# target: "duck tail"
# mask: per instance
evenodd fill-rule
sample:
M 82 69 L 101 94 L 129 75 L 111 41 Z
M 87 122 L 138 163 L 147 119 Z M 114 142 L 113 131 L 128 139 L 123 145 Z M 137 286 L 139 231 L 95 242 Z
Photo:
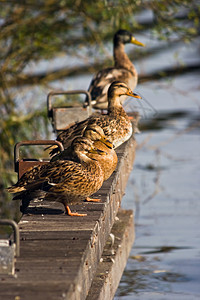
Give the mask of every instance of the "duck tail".
M 13 186 L 6 188 L 7 192 L 12 193 L 19 193 L 25 191 L 25 188 L 23 187 L 18 186 L 14 185 Z

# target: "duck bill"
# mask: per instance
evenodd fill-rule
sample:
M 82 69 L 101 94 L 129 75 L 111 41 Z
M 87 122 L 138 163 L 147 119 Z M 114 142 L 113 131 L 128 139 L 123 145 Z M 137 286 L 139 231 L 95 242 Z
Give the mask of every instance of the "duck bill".
M 100 141 L 105 144 L 108 148 L 113 149 L 113 145 L 109 140 L 104 137 L 101 137 Z
M 107 153 L 101 150 L 96 148 L 93 148 L 88 151 L 88 152 L 93 154 L 104 155 Z
M 138 95 L 137 94 L 132 92 L 133 91 L 129 91 L 125 94 L 127 95 L 138 99 L 142 99 L 142 97 Z
M 131 43 L 132 43 L 138 46 L 140 46 L 145 47 L 146 45 L 142 43 L 135 39 L 137 38 L 133 37 L 132 36 Z

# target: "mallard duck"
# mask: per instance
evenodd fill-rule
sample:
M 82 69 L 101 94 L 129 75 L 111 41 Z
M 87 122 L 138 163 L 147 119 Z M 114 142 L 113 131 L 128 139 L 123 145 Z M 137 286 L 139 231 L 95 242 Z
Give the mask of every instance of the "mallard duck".
M 136 40 L 130 31 L 120 29 L 120 30 L 115 33 L 113 43 L 113 47 L 114 67 L 112 67 L 100 70 L 94 77 L 91 82 L 88 90 L 91 94 L 92 100 L 92 104 L 93 108 L 98 109 L 103 109 L 101 110 L 107 109 L 108 105 L 107 98 L 107 92 L 110 85 L 113 81 L 122 81 L 126 83 L 133 91 L 137 84 L 138 79 L 138 75 L 136 69 L 128 57 L 124 50 L 125 44 L 130 43 L 140 46 L 145 46 L 144 44 Z M 127 96 L 125 94 L 121 99 L 121 104 L 125 100 Z
M 99 157 L 99 162 L 104 173 L 104 180 L 107 180 L 112 174 L 115 169 L 116 169 L 118 160 L 117 155 L 114 149 L 112 144 L 106 137 L 102 128 L 99 126 L 95 124 L 89 124 L 86 128 L 85 133 L 84 131 L 84 136 L 91 139 L 93 142 L 94 140 L 94 146 L 99 149 L 106 153 L 106 155 L 103 155 Z M 96 154 L 94 153 L 89 153 L 88 156 L 92 159 L 96 159 Z
M 85 129 L 83 136 L 93 141 L 93 143 L 94 147 L 101 150 L 107 154 L 105 155 L 99 156 L 98 154 L 92 153 L 91 152 L 87 154 L 88 157 L 92 159 L 98 160 L 104 173 L 104 180 L 106 180 L 111 176 L 113 172 L 116 168 L 118 160 L 117 155 L 115 151 L 111 142 L 107 139 L 106 138 L 104 132 L 102 128 L 96 124 L 89 124 Z M 68 147 L 67 149 L 56 155 L 50 160 L 52 161 L 70 159 L 70 160 L 77 161 L 77 156 L 74 156 L 74 152 L 72 151 L 72 147 Z
M 24 194 L 32 191 L 39 190 L 45 194 L 44 199 L 50 201 L 56 201 L 60 202 L 64 205 L 66 213 L 71 216 L 83 216 L 86 214 L 72 213 L 68 205 L 79 203 L 86 199 L 90 200 L 89 196 L 100 189 L 104 180 L 104 174 L 98 161 L 87 157 L 88 153 L 94 153 L 99 156 L 106 154 L 104 152 L 96 148 L 94 148 L 93 143 L 90 139 L 83 137 L 74 139 L 72 145 L 72 149 L 81 163 L 65 160 L 59 160 L 38 166 L 26 172 L 14 186 L 7 188 L 7 191 L 11 193 L 18 193 L 14 199 L 22 199 Z
M 114 149 L 116 148 L 129 139 L 134 129 L 134 131 L 138 128 L 132 128 L 132 124 L 129 118 L 123 108 L 121 104 L 120 99 L 124 95 L 133 97 L 141 100 L 140 96 L 132 92 L 130 88 L 124 83 L 119 81 L 114 81 L 110 86 L 108 90 L 108 113 L 105 115 L 93 115 L 81 122 L 72 125 L 58 135 L 57 140 L 61 142 L 66 150 L 71 144 L 71 143 L 76 136 L 82 136 L 86 127 L 90 124 L 94 124 L 100 126 L 103 130 L 106 137 L 113 145 Z M 58 147 L 51 149 L 50 156 L 59 152 Z

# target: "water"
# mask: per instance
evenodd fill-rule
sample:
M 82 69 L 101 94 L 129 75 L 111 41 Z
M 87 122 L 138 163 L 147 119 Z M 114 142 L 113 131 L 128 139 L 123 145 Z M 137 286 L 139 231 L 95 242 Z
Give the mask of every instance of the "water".
M 144 299 L 200 299 L 200 293 L 200 194 L 200 122 L 199 107 L 200 103 L 199 92 L 199 77 L 198 73 L 177 78 L 168 84 L 164 82 L 158 85 L 154 83 L 137 87 L 157 109 L 157 114 L 154 118 L 144 117 L 141 122 L 144 131 L 136 137 L 139 147 L 136 153 L 134 168 L 131 173 L 122 203 L 122 208 L 133 209 L 135 213 L 135 220 L 136 238 L 126 268 L 115 296 L 115 300 Z

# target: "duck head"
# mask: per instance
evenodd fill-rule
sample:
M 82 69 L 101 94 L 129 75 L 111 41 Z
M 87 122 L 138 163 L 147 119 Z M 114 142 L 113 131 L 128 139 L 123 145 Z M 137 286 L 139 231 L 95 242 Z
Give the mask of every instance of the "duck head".
M 145 47 L 145 44 L 142 43 L 137 40 L 136 39 L 132 34 L 132 33 L 126 30 L 121 29 L 117 31 L 114 36 L 114 44 L 118 44 L 121 43 L 123 44 L 130 43 L 134 44 L 138 46 L 142 46 Z
M 104 144 L 109 148 L 112 149 L 113 147 L 112 143 L 107 139 L 102 128 L 99 125 L 95 124 L 89 124 L 86 128 L 84 132 L 84 136 L 92 140 L 93 141 L 100 141 Z
M 74 151 L 74 152 L 80 160 L 85 161 L 83 160 L 88 160 L 88 158 L 87 154 L 90 153 L 101 155 L 107 154 L 105 152 L 101 150 L 94 147 L 93 142 L 92 140 L 86 137 L 78 137 L 74 139 L 71 146 L 72 147 L 72 151 Z
M 110 86 L 108 90 L 108 104 L 110 109 L 113 106 L 121 106 L 120 97 L 125 95 L 130 96 L 134 98 L 141 99 L 141 97 L 135 93 L 133 93 L 131 89 L 124 83 L 119 81 L 114 81 Z

